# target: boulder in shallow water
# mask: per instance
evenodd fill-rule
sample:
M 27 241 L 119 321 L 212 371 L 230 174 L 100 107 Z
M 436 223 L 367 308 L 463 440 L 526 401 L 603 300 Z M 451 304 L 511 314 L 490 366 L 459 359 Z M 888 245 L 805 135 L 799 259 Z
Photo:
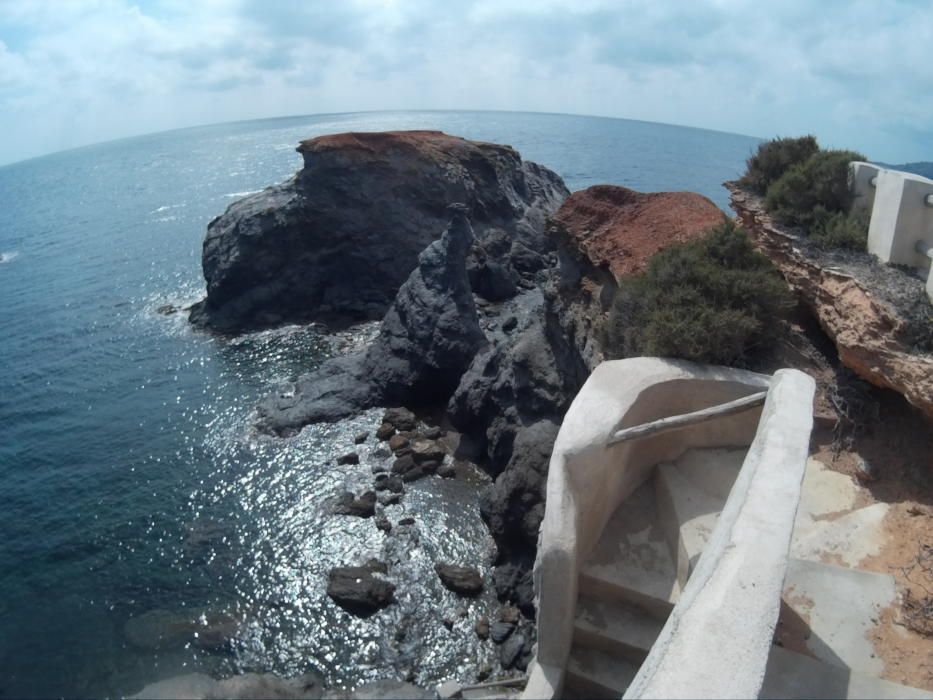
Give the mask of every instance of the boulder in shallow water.
M 362 566 L 335 567 L 329 573 L 327 593 L 336 603 L 352 614 L 363 617 L 369 616 L 394 602 L 395 586 L 389 582 L 375 576 L 378 572 L 384 574 L 387 570 L 384 564 L 373 560 Z
M 425 439 L 416 439 L 410 443 L 411 453 L 412 458 L 416 463 L 435 462 L 442 462 L 446 454 L 444 448 L 437 443 L 433 441 Z
M 333 509 L 333 514 L 355 516 L 364 518 L 373 516 L 375 513 L 375 506 L 377 498 L 375 491 L 367 491 L 357 497 L 351 492 L 344 492 L 338 497 Z
M 475 595 L 481 592 L 483 588 L 483 579 L 481 573 L 474 568 L 439 562 L 435 564 L 435 570 L 444 586 L 453 592 L 463 595 Z

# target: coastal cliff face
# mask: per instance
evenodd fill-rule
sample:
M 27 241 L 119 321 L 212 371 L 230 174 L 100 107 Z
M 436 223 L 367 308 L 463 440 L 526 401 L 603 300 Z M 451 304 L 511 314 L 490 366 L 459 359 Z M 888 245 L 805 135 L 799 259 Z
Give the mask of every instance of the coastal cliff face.
M 479 244 L 504 238 L 516 249 L 516 266 L 476 259 L 473 276 L 502 291 L 515 284 L 528 267 L 538 267 L 545 219 L 568 193 L 557 174 L 523 159 L 509 146 L 470 141 L 434 131 L 331 134 L 302 142 L 297 150 L 304 156 L 304 167 L 292 179 L 236 202 L 209 224 L 203 247 L 203 270 L 207 286 L 207 298 L 193 307 L 189 319 L 197 325 L 226 333 L 310 320 L 380 319 L 417 263 L 419 254 L 444 230 L 448 220 L 447 205 L 456 201 L 467 205 Z
M 898 392 L 929 418 L 933 420 L 933 353 L 917 342 L 920 327 L 931 322 L 929 302 L 925 299 L 924 282 L 899 270 L 880 264 L 865 253 L 834 254 L 816 249 L 795 233 L 777 225 L 766 212 L 759 197 L 742 189 L 735 183 L 725 183 L 731 194 L 731 203 L 743 225 L 749 230 L 762 250 L 774 263 L 803 303 L 812 311 L 823 330 L 835 343 L 841 363 L 871 384 Z

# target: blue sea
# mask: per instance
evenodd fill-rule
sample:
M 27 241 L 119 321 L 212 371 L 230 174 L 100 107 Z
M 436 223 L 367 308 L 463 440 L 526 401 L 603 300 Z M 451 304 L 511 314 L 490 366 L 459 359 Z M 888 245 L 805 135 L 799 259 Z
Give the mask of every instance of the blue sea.
M 414 484 L 390 516 L 417 518 L 418 542 L 395 551 L 370 520 L 328 515 L 328 501 L 341 490 L 371 483 L 374 440 L 360 446 L 361 466 L 335 467 L 333 458 L 354 448 L 353 436 L 378 426 L 378 409 L 339 424 L 311 427 L 292 440 L 258 437 L 249 426 L 254 402 L 279 382 L 365 343 L 375 330 L 373 323 L 330 335 L 321 327 L 288 327 L 224 340 L 190 329 L 181 313 L 165 315 L 159 307 L 192 303 L 204 294 L 199 258 L 206 224 L 236 199 L 293 175 L 302 161 L 294 149 L 301 138 L 341 131 L 426 128 L 512 145 L 526 158 L 551 167 L 574 190 L 604 182 L 646 191 L 695 190 L 728 207 L 723 181 L 738 176 L 757 138 L 645 122 L 561 115 L 471 112 L 394 112 L 281 118 L 179 130 L 76 149 L 0 168 L 0 696 L 124 696 L 171 675 L 199 672 L 219 677 L 241 672 L 319 673 L 332 685 L 354 686 L 371 679 L 412 677 L 426 686 L 447 678 L 467 679 L 494 654 L 472 631 L 474 620 L 494 604 L 489 595 L 465 603 L 439 586 L 431 564 L 436 558 L 475 564 L 488 571 L 492 543 L 479 518 L 477 496 L 485 477 L 454 481 L 431 478 Z M 323 593 L 329 567 L 360 562 L 371 556 L 395 558 L 400 602 L 366 621 L 348 616 Z

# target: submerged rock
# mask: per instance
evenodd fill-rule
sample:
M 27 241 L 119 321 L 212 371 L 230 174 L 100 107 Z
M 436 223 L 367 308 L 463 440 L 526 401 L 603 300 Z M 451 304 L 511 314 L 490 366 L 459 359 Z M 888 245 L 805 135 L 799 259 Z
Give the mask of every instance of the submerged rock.
M 357 497 L 351 492 L 345 492 L 339 495 L 333 509 L 333 513 L 340 515 L 348 515 L 360 517 L 372 517 L 375 513 L 375 506 L 377 499 L 375 491 L 367 491 Z
M 330 571 L 327 589 L 328 595 L 339 605 L 352 614 L 365 617 L 371 615 L 395 601 L 395 585 L 375 576 L 378 573 L 385 574 L 387 570 L 385 564 L 374 560 L 362 566 L 336 567 Z
M 568 192 L 556 174 L 522 158 L 509 146 L 470 141 L 435 131 L 330 134 L 302 142 L 298 149 L 304 158 L 304 167 L 292 179 L 239 200 L 209 224 L 203 247 L 202 263 L 208 298 L 192 307 L 191 322 L 226 334 L 291 322 L 336 318 L 377 319 L 385 313 L 401 285 L 417 265 L 418 256 L 444 228 L 446 206 L 453 201 L 468 205 L 481 238 L 492 228 L 505 231 L 510 239 L 524 240 L 532 249 L 538 245 L 544 217 L 554 211 Z
M 323 680 L 315 674 L 307 674 L 293 678 L 282 678 L 273 674 L 261 674 L 249 673 L 219 680 L 214 679 L 204 674 L 194 673 L 179 676 L 148 685 L 138 693 L 129 697 L 135 700 L 203 700 L 228 698 L 232 700 L 244 700 L 256 698 L 267 698 L 271 700 L 318 700 L 324 696 Z

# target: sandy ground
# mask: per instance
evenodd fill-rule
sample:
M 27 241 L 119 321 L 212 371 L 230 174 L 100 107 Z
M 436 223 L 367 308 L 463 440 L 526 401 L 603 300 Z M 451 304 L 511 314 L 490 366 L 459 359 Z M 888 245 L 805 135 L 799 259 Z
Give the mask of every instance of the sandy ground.
M 855 438 L 852 448 L 841 451 L 834 459 L 831 429 L 815 430 L 811 454 L 832 469 L 848 476 L 859 484 L 858 507 L 879 503 L 889 504 L 890 508 L 883 522 L 884 543 L 879 553 L 865 557 L 856 568 L 892 575 L 896 581 L 898 602 L 880 614 L 876 628 L 868 633 L 877 654 L 885 664 L 884 678 L 933 691 L 933 635 L 919 631 L 925 625 L 928 631 L 933 622 L 929 617 L 910 619 L 910 601 L 933 595 L 933 569 L 918 565 L 918 557 L 924 547 L 933 545 L 933 426 L 924 423 L 898 396 L 887 394 L 881 396 L 881 419 Z M 871 477 L 859 468 L 860 461 L 870 465 Z

